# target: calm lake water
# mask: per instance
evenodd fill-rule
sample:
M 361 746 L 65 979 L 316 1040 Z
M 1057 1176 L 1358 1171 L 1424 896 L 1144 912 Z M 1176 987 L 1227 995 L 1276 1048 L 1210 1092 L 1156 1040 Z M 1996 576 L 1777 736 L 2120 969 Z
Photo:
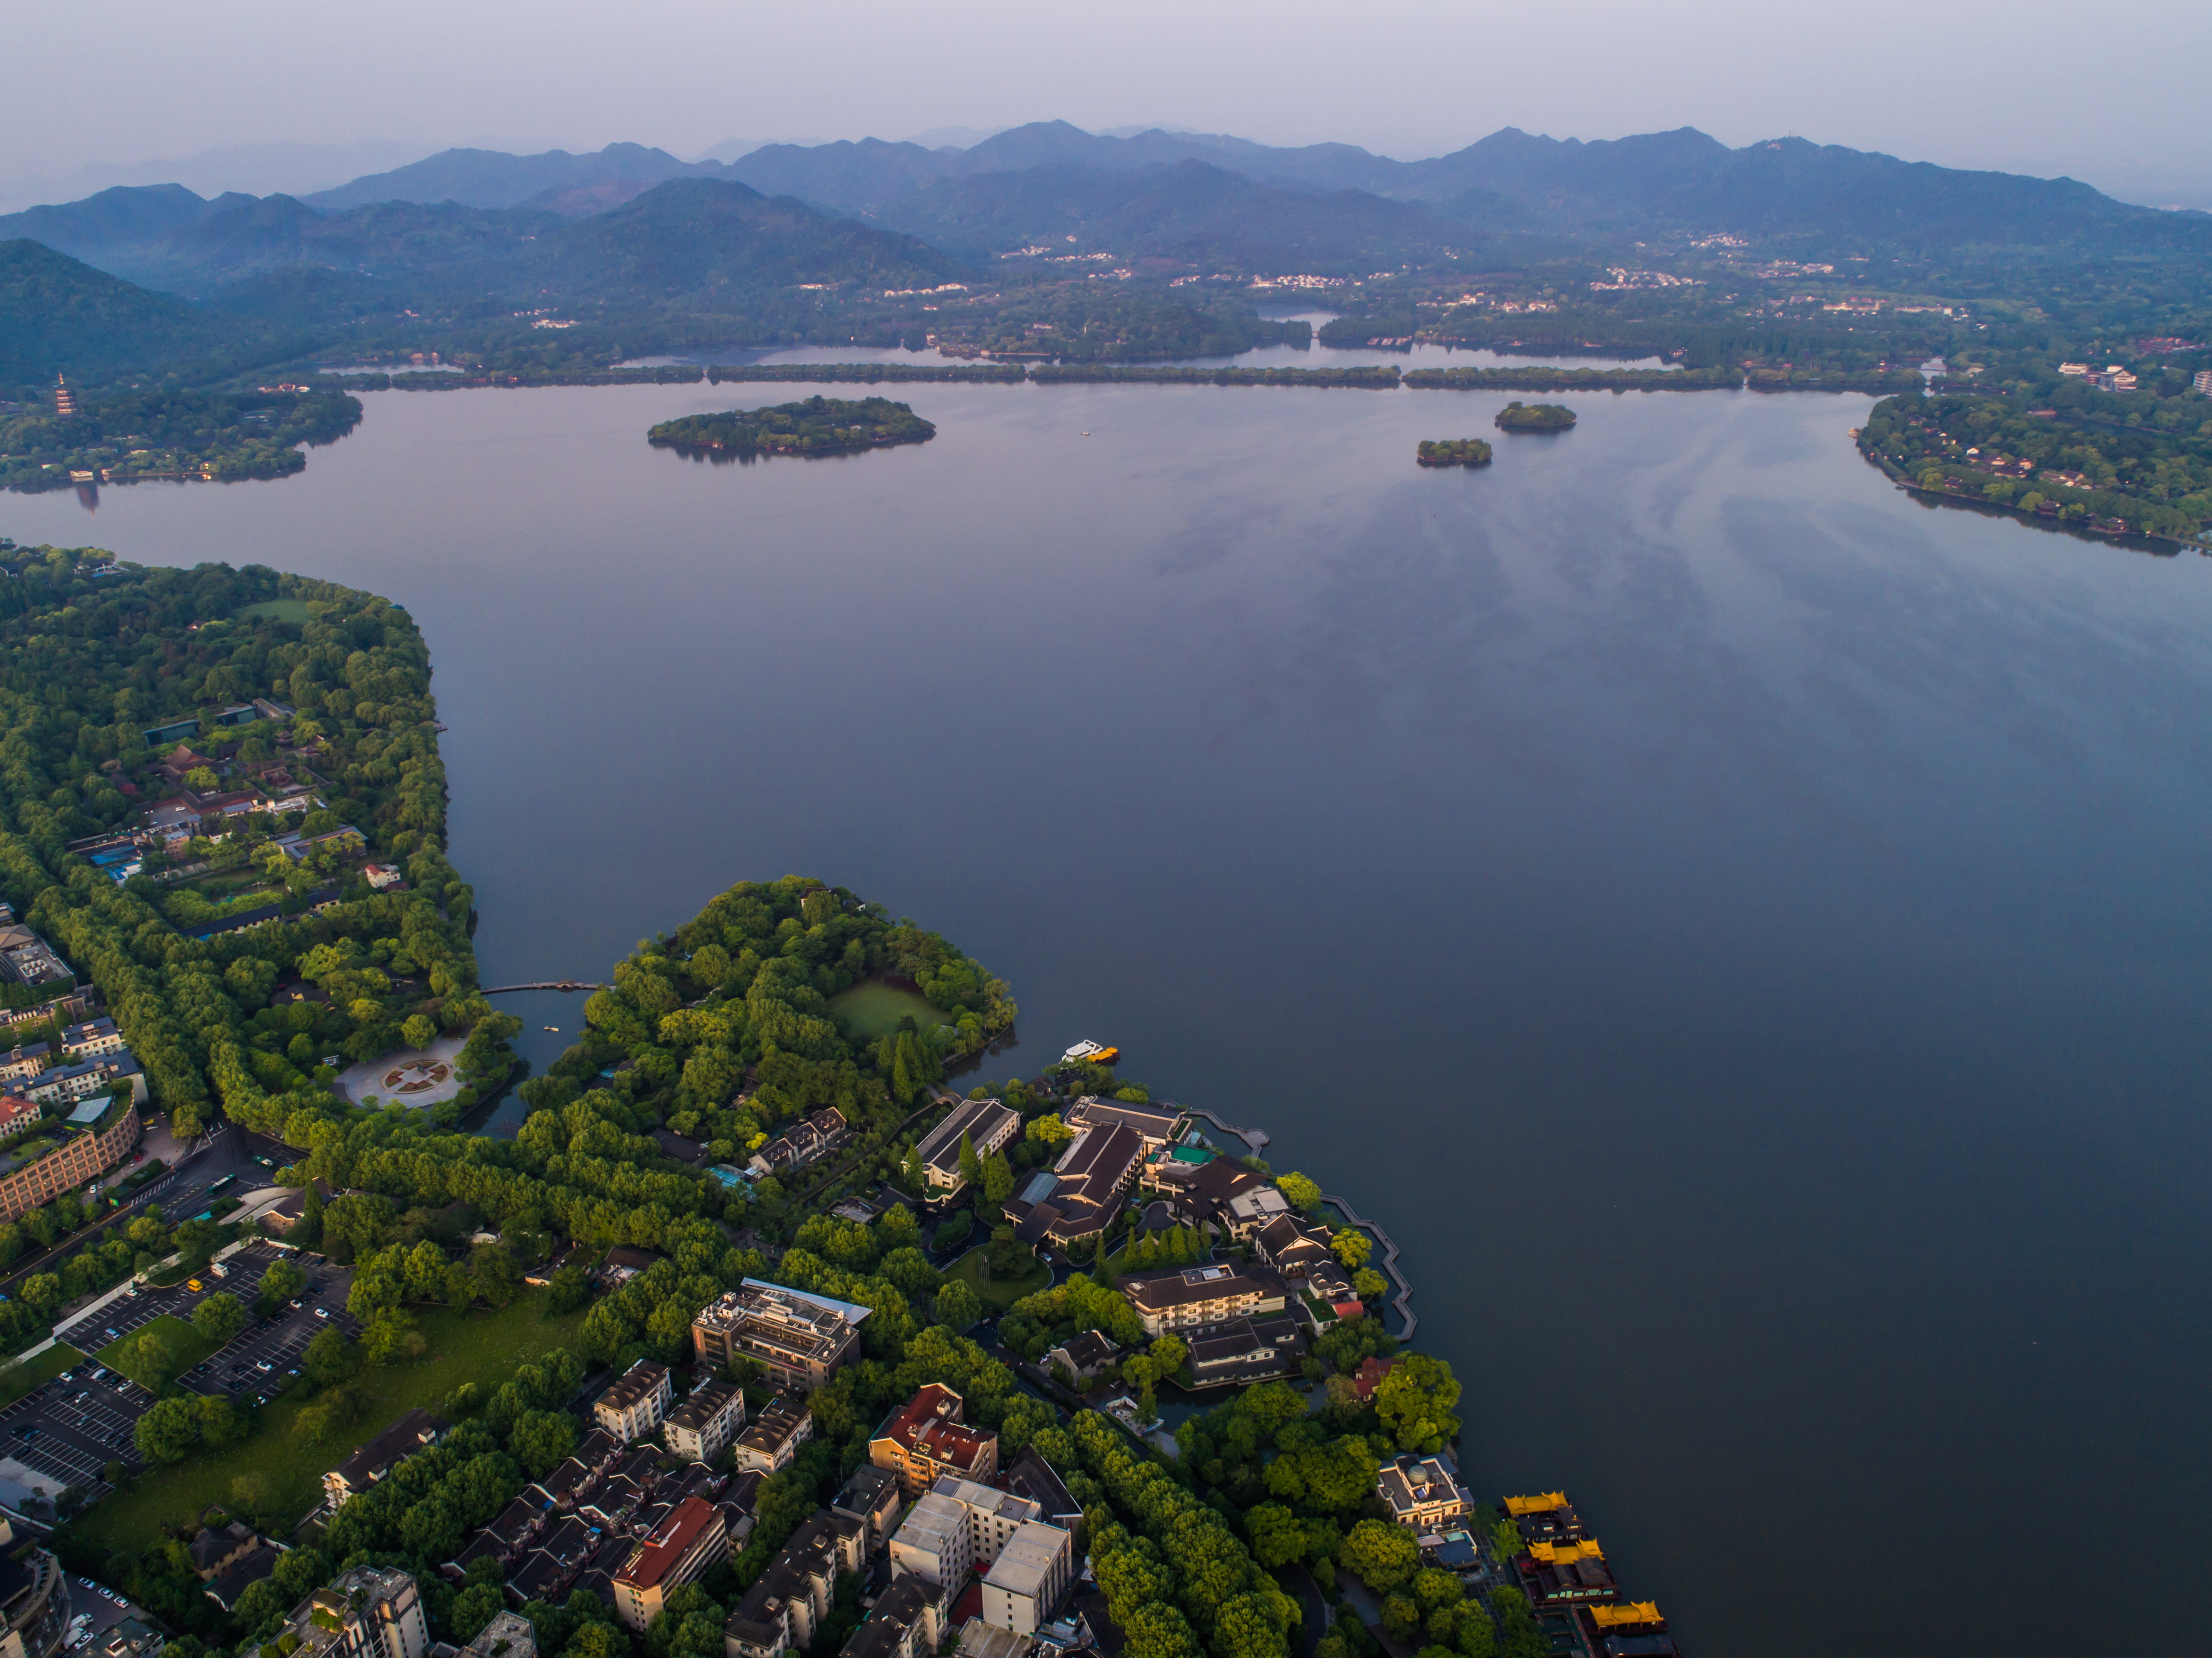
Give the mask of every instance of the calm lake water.
M 938 926 L 1015 984 L 1025 1043 L 991 1073 L 1033 1069 L 1079 1036 L 1121 1043 L 1130 1075 L 1274 1133 L 1273 1153 L 1383 1220 L 1408 1254 L 1423 1338 L 1467 1379 L 1465 1464 L 1481 1491 L 1568 1489 L 1634 1595 L 1656 1599 L 1698 1658 L 2160 1649 L 2197 1625 L 2208 1477 L 2207 821 L 2212 821 L 2212 568 L 1914 504 L 1858 461 L 1846 437 L 1866 399 L 1721 394 L 1579 397 L 1580 428 L 1549 439 L 1492 433 L 1497 396 L 1142 387 L 902 387 L 941 432 L 930 445 L 839 460 L 709 466 L 646 446 L 648 423 L 778 391 L 701 386 L 371 396 L 363 427 L 281 483 L 138 488 L 0 501 L 0 531 L 154 562 L 258 561 L 374 588 L 412 609 L 434 649 L 459 863 L 478 890 L 487 981 L 599 975 L 617 953 L 738 878 L 815 873 Z M 1499 440 L 1486 472 L 1417 471 L 1418 439 L 1481 434 Z M 543 997 L 531 1023 L 576 1024 L 580 1002 Z

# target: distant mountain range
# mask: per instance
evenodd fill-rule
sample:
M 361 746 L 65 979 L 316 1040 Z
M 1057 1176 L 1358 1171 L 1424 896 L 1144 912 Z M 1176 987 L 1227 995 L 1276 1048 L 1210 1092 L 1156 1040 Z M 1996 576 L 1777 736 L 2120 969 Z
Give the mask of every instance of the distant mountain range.
M 589 222 L 680 180 L 725 184 L 918 237 L 969 263 L 1042 240 L 1190 263 L 1349 270 L 1371 260 L 1418 260 L 1504 237 L 1541 235 L 1620 240 L 1691 231 L 1938 249 L 1974 246 L 2079 248 L 2120 239 L 2177 252 L 2212 247 L 2212 217 L 2124 205 L 2076 181 L 1955 170 L 1789 138 L 1731 149 L 1692 128 L 1588 144 L 1505 130 L 1440 158 L 1401 162 L 1340 143 L 1277 149 L 1226 136 L 1150 131 L 1117 138 L 1052 121 L 1013 128 L 963 149 L 869 141 L 761 147 L 732 162 L 682 161 L 663 150 L 625 143 L 586 155 L 453 149 L 305 197 L 198 196 L 177 185 L 115 187 L 80 201 L 0 217 L 0 239 L 25 236 L 137 282 L 191 294 L 298 262 L 386 276 L 514 256 L 567 222 Z
M 1510 127 L 1443 157 L 1400 162 L 1345 143 L 1278 149 L 1227 136 L 1150 131 L 1124 137 L 1094 136 L 1062 121 L 1013 127 L 965 149 L 866 140 L 807 146 L 767 144 L 729 163 L 682 162 L 664 151 L 618 144 L 594 155 L 514 156 L 488 151 L 452 151 L 304 199 L 325 210 L 380 200 L 447 201 L 483 207 L 537 205 L 569 213 L 600 210 L 671 177 L 720 177 L 838 210 L 876 214 L 938 182 L 1055 167 L 1121 173 L 1195 162 L 1289 191 L 1347 191 L 1444 208 L 1462 220 L 1507 202 L 1555 228 L 1635 229 L 1669 227 L 1756 233 L 1823 229 L 1876 236 L 1905 234 L 1948 242 L 2041 242 L 2150 216 L 2075 181 L 1949 169 L 1791 137 L 1732 149 L 1693 128 L 1594 143 L 1534 137 Z
M 921 238 L 963 262 L 1046 240 L 1117 254 L 1262 268 L 1354 270 L 1368 261 L 1417 261 L 1513 235 L 1615 239 L 1697 231 L 1917 247 L 2081 247 L 2116 238 L 2181 251 L 2212 246 L 2212 217 L 2132 208 L 2076 181 L 1955 170 L 1791 138 L 1732 149 L 1691 127 L 1590 144 L 1507 130 L 1428 161 L 1396 161 L 1343 143 L 1279 149 L 1221 135 L 1156 131 L 1104 138 L 1063 122 L 1035 122 L 959 149 L 902 143 L 770 143 L 732 161 L 690 161 L 632 143 L 588 154 L 451 150 L 306 197 L 198 197 L 180 185 L 121 185 L 79 200 L 0 217 L 0 239 L 22 235 L 134 281 L 190 295 L 298 262 L 382 276 L 518 256 L 570 223 L 610 215 L 676 181 L 711 181 Z
M 1585 144 L 1504 130 L 1446 156 L 1400 162 L 1347 144 L 1273 148 L 1230 137 L 1150 130 L 1117 137 L 1049 121 L 1004 131 L 965 148 L 877 142 L 766 145 L 726 164 L 625 143 L 586 155 L 453 149 L 307 196 L 198 195 L 176 183 L 121 187 L 0 217 L 9 276 L 0 295 L 0 360 L 27 364 L 147 361 L 162 338 L 197 352 L 257 353 L 297 335 L 330 343 L 381 338 L 421 318 L 475 319 L 551 348 L 550 307 L 589 325 L 559 348 L 584 356 L 650 339 L 657 350 L 823 334 L 847 307 L 943 285 L 1133 272 L 1140 276 L 1316 273 L 1366 277 L 1407 268 L 1460 274 L 1525 269 L 1548 259 L 1635 264 L 1691 236 L 1734 232 L 1768 257 L 1831 258 L 1881 250 L 1945 265 L 1996 256 L 2101 266 L 2137 254 L 2199 270 L 2212 251 L 2212 216 L 2134 208 L 2075 181 L 1954 170 L 1788 138 L 1732 149 L 1692 129 Z M 113 349 L 87 335 L 104 318 L 116 325 Z M 179 313 L 167 295 L 201 301 Z

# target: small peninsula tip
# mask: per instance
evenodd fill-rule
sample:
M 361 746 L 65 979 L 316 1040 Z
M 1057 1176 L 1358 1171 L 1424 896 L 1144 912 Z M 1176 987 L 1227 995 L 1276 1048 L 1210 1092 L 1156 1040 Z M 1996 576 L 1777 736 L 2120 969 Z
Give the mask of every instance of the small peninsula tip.
M 1419 442 L 1417 451 L 1417 464 L 1425 467 L 1461 466 L 1471 468 L 1488 465 L 1493 458 L 1492 446 L 1486 440 L 1470 438 L 1453 440 L 1425 440 Z
M 749 410 L 738 410 L 681 418 L 649 428 L 648 441 L 656 446 L 696 450 L 808 454 L 846 453 L 870 447 L 926 441 L 935 434 L 934 424 L 915 415 L 909 405 L 878 397 L 849 401 L 817 396 L 795 402 Z
M 1553 404 L 1525 404 L 1516 400 L 1510 404 L 1496 416 L 1495 423 L 1502 430 L 1537 432 L 1562 431 L 1574 427 L 1577 417 L 1572 410 L 1564 405 Z

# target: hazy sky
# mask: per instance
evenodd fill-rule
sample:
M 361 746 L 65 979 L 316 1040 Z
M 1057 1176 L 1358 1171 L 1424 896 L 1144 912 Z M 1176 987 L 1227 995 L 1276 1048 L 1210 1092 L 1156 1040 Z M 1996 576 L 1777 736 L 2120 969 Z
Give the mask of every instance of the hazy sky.
M 1950 164 L 2069 173 L 2137 193 L 2212 175 L 2206 92 L 2212 77 L 2212 7 L 2199 0 L 2124 0 L 2097 9 L 2047 0 L 1878 0 L 1820 7 L 1736 0 L 1540 0 L 1528 5 L 1408 0 L 1373 11 L 1302 0 L 1245 3 L 1136 0 L 1082 7 L 1045 0 L 802 5 L 744 0 L 539 0 L 529 6 L 435 0 L 302 5 L 296 0 L 108 0 L 94 27 L 71 6 L 26 7 L 11 15 L 1 86 L 0 178 L 64 177 L 91 163 L 127 163 L 255 142 L 454 143 L 494 137 L 585 149 L 629 138 L 690 155 L 728 138 L 900 137 L 945 126 L 994 127 L 1057 116 L 1092 129 L 1158 122 L 1285 143 L 1339 138 L 1403 158 L 1442 153 L 1509 124 L 1561 137 L 1605 137 L 1692 124 L 1733 144 L 1784 133 Z

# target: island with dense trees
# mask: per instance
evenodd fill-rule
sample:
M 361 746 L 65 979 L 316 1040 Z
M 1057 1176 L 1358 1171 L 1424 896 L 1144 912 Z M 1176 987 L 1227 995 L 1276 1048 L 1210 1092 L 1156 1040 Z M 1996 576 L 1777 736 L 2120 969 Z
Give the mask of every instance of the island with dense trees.
M 831 455 L 887 446 L 924 442 L 935 435 L 935 425 L 915 415 L 909 405 L 875 396 L 857 401 L 816 397 L 785 404 L 684 417 L 651 427 L 647 440 L 655 446 L 742 456 L 757 453 Z
M 90 483 L 123 483 L 145 479 L 211 481 L 281 477 L 306 466 L 301 446 L 333 442 L 359 422 L 363 406 L 346 391 L 288 386 L 253 392 L 122 391 L 86 398 L 72 414 L 63 415 L 50 393 L 41 405 L 13 414 L 0 413 L 0 483 L 12 489 L 35 490 Z
M 1454 440 L 1424 440 L 1418 444 L 1416 463 L 1424 467 L 1460 467 L 1476 468 L 1488 465 L 1492 459 L 1492 446 L 1486 440 L 1470 438 Z
M 1525 404 L 1516 400 L 1507 404 L 1495 417 L 1495 423 L 1500 429 L 1515 432 L 1557 432 L 1571 428 L 1577 422 L 1575 412 L 1565 405 L 1552 404 Z

